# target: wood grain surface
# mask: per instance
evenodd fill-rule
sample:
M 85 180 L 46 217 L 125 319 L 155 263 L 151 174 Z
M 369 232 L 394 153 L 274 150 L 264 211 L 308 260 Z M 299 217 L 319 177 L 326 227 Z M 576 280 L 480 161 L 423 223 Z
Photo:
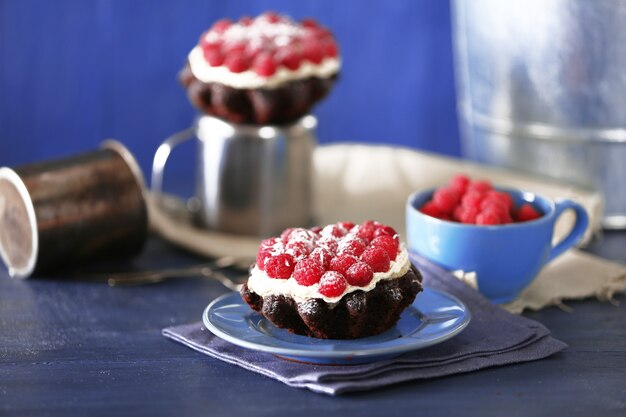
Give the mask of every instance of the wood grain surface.
M 426 381 L 406 383 L 379 390 L 333 398 L 294 388 L 200 354 L 162 337 L 159 331 L 164 327 L 199 320 L 202 311 L 209 301 L 227 291 L 216 282 L 198 279 L 186 279 L 139 287 L 110 288 L 100 282 L 72 281 L 67 277 L 15 280 L 9 279 L 3 271 L 0 275 L 0 415 L 93 416 L 131 415 L 136 416 L 273 416 L 288 415 L 312 416 L 329 415 L 417 415 L 450 416 L 461 412 L 465 416 L 592 416 L 623 416 L 626 412 L 626 311 L 623 296 L 618 297 L 619 306 L 591 300 L 571 303 L 572 313 L 553 308 L 527 316 L 548 325 L 556 337 L 569 344 L 569 349 L 548 359 Z M 200 260 L 153 238 L 141 258 L 127 264 L 95 265 L 95 269 L 136 269 L 189 265 Z M 589 250 L 626 262 L 626 233 L 613 232 Z

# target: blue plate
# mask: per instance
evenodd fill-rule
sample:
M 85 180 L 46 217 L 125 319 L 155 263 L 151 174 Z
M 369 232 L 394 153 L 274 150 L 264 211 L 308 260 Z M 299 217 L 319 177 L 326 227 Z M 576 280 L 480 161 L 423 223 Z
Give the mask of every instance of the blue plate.
M 403 311 L 397 325 L 382 334 L 364 338 L 347 340 L 321 339 L 297 335 L 276 327 L 271 322 L 252 310 L 242 299 L 239 293 L 230 293 L 218 298 L 208 305 L 203 314 L 203 321 L 206 327 L 217 336 L 229 342 L 242 347 L 272 354 L 296 361 L 323 364 L 359 364 L 382 360 L 439 343 L 456 335 L 466 327 L 470 320 L 470 313 L 467 307 L 455 297 L 444 292 L 426 287 L 423 292 L 418 294 L 413 304 Z

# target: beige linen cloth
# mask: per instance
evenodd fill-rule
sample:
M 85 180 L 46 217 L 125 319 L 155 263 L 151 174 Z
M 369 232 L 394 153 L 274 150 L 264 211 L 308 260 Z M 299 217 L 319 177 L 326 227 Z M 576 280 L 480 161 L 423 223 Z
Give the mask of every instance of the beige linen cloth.
M 445 184 L 455 173 L 464 173 L 475 179 L 487 179 L 498 184 L 532 191 L 553 198 L 570 198 L 583 205 L 590 216 L 590 226 L 584 239 L 583 244 L 598 230 L 603 206 L 602 196 L 597 193 L 572 186 L 560 184 L 518 173 L 484 166 L 465 161 L 397 147 L 350 144 L 337 144 L 318 147 L 315 154 L 315 189 L 314 194 L 316 222 L 321 225 L 343 220 L 359 222 L 372 218 L 391 225 L 404 236 L 405 205 L 408 196 L 415 191 Z M 510 311 L 519 313 L 526 309 L 536 310 L 552 305 L 563 305 L 564 300 L 594 297 L 609 301 L 615 293 L 626 289 L 626 266 L 574 250 L 570 250 L 545 267 L 540 274 L 516 301 L 503 306 Z M 149 205 L 151 228 L 158 234 L 175 244 L 202 255 L 213 257 L 233 257 L 245 268 L 253 262 L 260 239 L 230 235 L 198 228 L 193 225 L 178 199 L 166 198 L 163 204 L 156 204 L 156 198 L 151 196 Z M 573 223 L 573 215 L 566 213 L 556 225 L 555 239 L 566 235 Z M 470 285 L 475 284 L 470 277 L 459 276 Z

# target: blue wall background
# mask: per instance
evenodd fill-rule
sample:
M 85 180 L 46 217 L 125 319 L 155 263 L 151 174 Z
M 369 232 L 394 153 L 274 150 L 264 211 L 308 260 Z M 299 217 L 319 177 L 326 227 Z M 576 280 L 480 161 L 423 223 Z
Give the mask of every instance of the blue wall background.
M 460 154 L 453 74 L 449 2 L 442 0 L 263 0 L 191 0 L 187 1 L 115 0 L 0 0 L 0 164 L 13 166 L 96 148 L 101 140 L 111 137 L 121 140 L 135 153 L 145 172 L 149 172 L 152 154 L 162 139 L 190 124 L 195 114 L 177 80 L 177 74 L 202 31 L 221 17 L 237 18 L 273 9 L 297 18 L 313 17 L 333 30 L 341 46 L 344 63 L 341 78 L 330 95 L 315 111 L 320 120 L 318 135 L 321 143 L 341 141 L 397 144 L 452 155 Z M 187 145 L 172 161 L 174 171 L 187 171 L 192 166 L 193 148 Z

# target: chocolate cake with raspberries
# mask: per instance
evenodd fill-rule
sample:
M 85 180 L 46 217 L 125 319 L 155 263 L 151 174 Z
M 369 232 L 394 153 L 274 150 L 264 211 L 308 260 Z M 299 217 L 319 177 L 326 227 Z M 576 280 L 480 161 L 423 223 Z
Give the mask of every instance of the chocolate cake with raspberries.
M 407 252 L 394 228 L 372 221 L 368 221 L 358 225 L 348 222 L 332 224 L 322 228 L 303 229 L 299 228 L 287 229 L 280 236 L 264 240 L 259 248 L 255 265 L 251 270 L 249 279 L 241 290 L 242 297 L 250 307 L 265 317 L 275 325 L 295 333 L 319 338 L 350 339 L 375 335 L 393 327 L 399 319 L 402 311 L 411 304 L 422 289 L 420 273 L 409 261 Z
M 180 79 L 185 88 L 192 103 L 203 112 L 234 123 L 263 125 L 290 123 L 307 114 L 315 103 L 327 94 L 337 77 L 341 65 L 337 43 L 330 32 L 311 19 L 305 19 L 299 22 L 272 12 L 267 12 L 255 18 L 244 17 L 235 23 L 225 18 L 217 22 L 201 36 L 199 43 L 189 54 L 186 66 L 181 72 Z

